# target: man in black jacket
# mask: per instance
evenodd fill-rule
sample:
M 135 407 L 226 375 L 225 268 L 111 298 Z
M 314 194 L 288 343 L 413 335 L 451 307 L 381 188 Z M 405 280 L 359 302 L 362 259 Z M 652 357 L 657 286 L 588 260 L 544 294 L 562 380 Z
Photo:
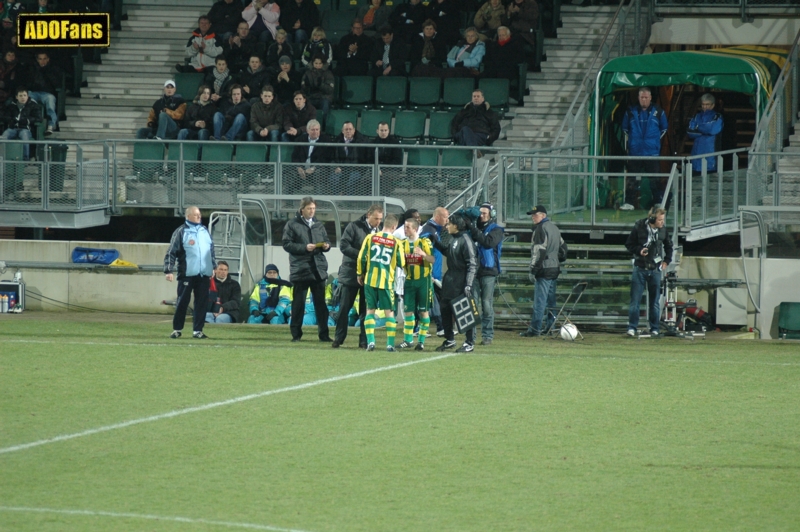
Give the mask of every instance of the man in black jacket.
M 16 91 L 16 102 L 10 102 L 6 105 L 4 110 L 3 121 L 7 127 L 2 136 L 3 139 L 11 140 L 16 139 L 30 141 L 33 136 L 32 132 L 38 122 L 42 121 L 42 111 L 40 106 L 36 102 L 29 98 L 27 90 L 23 87 L 18 87 Z M 26 142 L 23 146 L 23 159 L 27 161 L 29 158 L 30 145 Z
M 36 64 L 32 65 L 26 85 L 28 89 L 28 96 L 42 106 L 45 110 L 49 119 L 49 123 L 46 130 L 46 135 L 49 135 L 58 130 L 58 115 L 56 109 L 56 93 L 64 74 L 62 70 L 56 66 L 50 64 L 50 58 L 47 52 L 40 52 L 36 54 Z
M 238 322 L 239 312 L 239 307 L 241 299 L 241 288 L 239 283 L 228 275 L 229 271 L 229 264 L 225 261 L 219 261 L 210 282 L 208 309 L 205 319 L 206 323 L 234 323 Z
M 138 129 L 136 139 L 150 139 L 154 138 L 159 139 L 177 138 L 186 111 L 187 103 L 181 95 L 176 93 L 176 83 L 173 79 L 164 82 L 163 96 L 154 103 L 149 113 L 147 127 Z
M 384 76 L 407 76 L 405 64 L 407 53 L 407 47 L 400 39 L 394 39 L 393 29 L 387 25 L 380 29 L 381 37 L 381 42 L 377 42 L 373 49 L 369 60 L 370 70 L 370 74 L 375 77 Z
M 310 197 L 304 197 L 301 201 L 300 208 L 295 218 L 288 221 L 284 227 L 282 240 L 284 250 L 289 253 L 290 271 L 290 282 L 294 285 L 290 327 L 293 343 L 302 339 L 302 328 L 306 297 L 310 288 L 317 321 L 319 341 L 332 342 L 329 336 L 328 319 L 329 315 L 325 299 L 325 289 L 327 277 L 327 261 L 323 253 L 328 252 L 331 246 L 324 224 L 315 218 L 316 202 Z
M 243 4 L 235 0 L 220 0 L 212 6 L 207 16 L 211 23 L 215 33 L 224 42 L 237 31 L 237 27 L 242 18 Z
M 362 165 L 368 163 L 368 149 L 360 148 L 355 145 L 369 143 L 368 139 L 357 130 L 351 121 L 343 122 L 342 131 L 333 142 L 342 145 L 334 148 L 334 161 L 343 165 Z M 364 176 L 361 168 L 354 166 L 336 167 L 329 179 L 329 189 L 332 194 L 339 194 L 343 190 L 352 195 L 368 194 L 369 190 L 362 190 L 362 183 Z
M 243 91 L 241 85 L 235 84 L 231 87 L 230 98 L 225 100 L 220 107 L 218 112 L 214 116 L 214 139 L 231 141 L 244 139 L 249 128 L 249 122 L 251 107 L 249 101 L 243 98 Z
M 504 229 L 496 223 L 496 212 L 492 203 L 485 203 L 480 206 L 480 216 L 474 225 L 467 219 L 471 237 L 476 244 L 478 260 L 478 272 L 473 285 L 473 294 L 481 309 L 481 332 L 482 338 L 481 345 L 491 345 L 493 340 L 493 334 L 494 312 L 493 307 L 495 282 L 500 272 L 500 260 L 504 235 Z
M 474 243 L 470 237 L 465 218 L 458 214 L 454 214 L 449 217 L 445 228 L 452 238 L 445 244 L 432 232 L 433 245 L 447 258 L 448 269 L 444 276 L 442 284 L 441 315 L 446 340 L 435 351 L 443 351 L 455 347 L 453 326 L 454 320 L 454 310 L 451 302 L 465 295 L 470 297 L 477 270 L 477 260 Z M 456 352 L 470 352 L 474 350 L 475 325 L 466 331 L 465 341 Z
M 490 110 L 489 105 L 485 100 L 482 90 L 477 89 L 472 92 L 472 99 L 453 119 L 451 123 L 451 134 L 455 143 L 461 146 L 491 146 L 493 142 L 499 138 L 501 128 L 497 114 Z
M 325 171 L 317 168 L 315 164 L 331 162 L 333 155 L 330 148 L 316 145 L 318 143 L 331 143 L 332 139 L 326 134 L 321 132 L 321 124 L 316 120 L 310 120 L 306 126 L 306 132 L 299 135 L 296 139 L 297 144 L 294 148 L 292 154 L 292 162 L 300 164 L 296 167 L 297 177 L 292 179 L 293 172 L 287 172 L 287 187 L 296 193 L 302 185 L 311 182 L 312 178 L 316 178 L 314 185 L 325 187 L 324 178 L 316 177 Z
M 339 313 L 336 322 L 336 330 L 332 348 L 338 348 L 343 344 L 347 335 L 349 313 L 353 306 L 357 295 L 359 299 L 359 316 L 360 322 L 359 347 L 366 349 L 367 343 L 364 322 L 366 314 L 366 304 L 363 286 L 358 283 L 357 276 L 357 261 L 360 250 L 365 238 L 369 235 L 377 232 L 380 228 L 384 214 L 382 204 L 373 204 L 364 216 L 348 224 L 342 235 L 339 246 L 343 256 L 342 262 L 338 274 L 338 280 L 341 290 Z
M 527 213 L 535 224 L 531 244 L 531 261 L 529 275 L 529 280 L 535 284 L 532 317 L 527 330 L 519 334 L 524 337 L 537 337 L 541 335 L 541 327 L 546 309 L 555 307 L 557 279 L 560 273 L 560 263 L 566 259 L 566 247 L 559 229 L 547 216 L 547 212 L 544 206 L 538 205 Z M 550 329 L 555 319 L 553 312 L 548 312 L 545 332 Z
M 666 210 L 654 206 L 645 218 L 637 221 L 627 239 L 625 246 L 634 258 L 631 289 L 630 294 L 629 318 L 627 332 L 627 336 L 635 336 L 639 321 L 640 303 L 645 287 L 647 287 L 650 305 L 648 311 L 650 334 L 655 335 L 659 334 L 660 314 L 660 292 L 662 272 L 672 260 L 673 245 L 665 225 Z
M 245 70 L 248 66 L 249 61 L 253 54 L 258 55 L 258 38 L 251 32 L 247 22 L 241 21 L 236 28 L 236 33 L 228 37 L 222 41 L 223 54 L 227 61 L 232 74 L 237 74 Z
M 374 40 L 363 33 L 363 22 L 359 19 L 355 19 L 352 24 L 350 33 L 340 39 L 335 52 L 337 61 L 336 76 L 346 76 L 367 75 L 369 68 L 369 61 L 374 45 Z

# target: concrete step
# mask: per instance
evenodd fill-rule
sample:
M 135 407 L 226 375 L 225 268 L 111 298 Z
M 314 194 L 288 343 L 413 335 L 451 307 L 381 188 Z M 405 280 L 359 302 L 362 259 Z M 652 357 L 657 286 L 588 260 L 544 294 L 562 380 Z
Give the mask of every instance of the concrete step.
M 75 107 L 70 110 L 69 118 L 69 122 L 84 120 L 91 121 L 108 121 L 112 116 L 109 112 L 112 109 L 95 107 Z M 139 121 L 146 120 L 149 115 L 149 109 L 141 108 L 125 107 L 127 108 L 117 108 L 113 111 L 113 120 L 128 120 Z
M 112 112 L 115 110 L 145 107 L 149 109 L 158 97 L 157 93 L 145 98 L 106 98 L 100 99 L 88 97 L 80 98 L 68 97 L 66 104 L 71 109 L 84 109 L 97 108 L 106 109 L 106 112 Z
M 95 95 L 99 95 L 103 98 L 107 98 L 112 99 L 116 98 L 123 99 L 128 96 L 145 99 L 146 98 L 153 100 L 150 103 L 158 98 L 161 92 L 162 86 L 154 86 L 156 87 L 131 89 L 100 89 L 92 87 L 83 88 L 81 92 L 84 97 L 91 97 Z

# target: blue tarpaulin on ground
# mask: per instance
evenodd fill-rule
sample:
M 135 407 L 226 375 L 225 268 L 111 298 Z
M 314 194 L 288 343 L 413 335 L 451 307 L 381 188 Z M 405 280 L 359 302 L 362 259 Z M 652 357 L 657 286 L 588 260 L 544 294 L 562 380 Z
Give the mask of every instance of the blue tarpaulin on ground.
M 72 250 L 72 263 L 88 263 L 109 265 L 110 264 L 119 258 L 120 254 L 118 250 L 114 249 L 102 249 L 77 247 Z

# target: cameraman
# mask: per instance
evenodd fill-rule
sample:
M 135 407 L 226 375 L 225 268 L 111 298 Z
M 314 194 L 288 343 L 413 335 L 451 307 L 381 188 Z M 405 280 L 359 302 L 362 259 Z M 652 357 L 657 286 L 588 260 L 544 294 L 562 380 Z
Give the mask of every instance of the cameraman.
M 627 336 L 635 336 L 639 321 L 640 302 L 645 286 L 647 286 L 650 304 L 648 313 L 650 334 L 657 336 L 659 332 L 661 275 L 671 261 L 673 247 L 665 224 L 666 210 L 654 206 L 650 211 L 647 218 L 637 221 L 626 242 L 626 249 L 634 255 Z
M 482 340 L 481 345 L 492 345 L 493 335 L 494 312 L 493 308 L 494 292 L 497 277 L 501 271 L 500 264 L 504 234 L 504 229 L 496 223 L 496 212 L 493 205 L 487 202 L 480 205 L 480 215 L 474 225 L 469 218 L 465 218 L 472 239 L 476 245 L 479 262 L 478 270 L 473 287 L 473 292 L 476 300 L 480 302 L 481 314 L 481 330 Z

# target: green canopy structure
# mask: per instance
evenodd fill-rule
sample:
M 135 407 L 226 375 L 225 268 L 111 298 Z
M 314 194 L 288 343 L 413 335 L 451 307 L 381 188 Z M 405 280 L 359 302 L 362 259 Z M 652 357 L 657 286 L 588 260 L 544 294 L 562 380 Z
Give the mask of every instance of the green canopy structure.
M 590 130 L 590 152 L 595 155 L 607 155 L 609 146 L 607 139 L 611 131 L 612 118 L 619 102 L 614 93 L 644 86 L 653 88 L 676 85 L 693 84 L 701 87 L 739 92 L 749 95 L 758 119 L 763 112 L 772 93 L 772 88 L 788 58 L 788 50 L 757 46 L 740 46 L 738 47 L 693 51 L 671 52 L 622 57 L 611 60 L 598 71 L 588 126 Z

